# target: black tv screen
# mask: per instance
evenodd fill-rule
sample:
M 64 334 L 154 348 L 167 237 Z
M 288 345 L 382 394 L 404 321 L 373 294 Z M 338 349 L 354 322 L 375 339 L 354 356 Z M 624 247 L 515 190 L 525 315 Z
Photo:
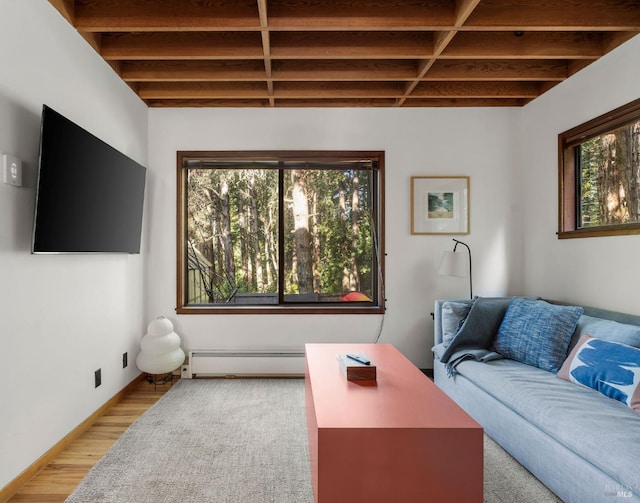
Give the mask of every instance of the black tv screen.
M 141 236 L 146 168 L 129 158 L 49 107 L 44 104 L 42 115 L 36 203 L 32 248 L 32 253 L 139 253 Z

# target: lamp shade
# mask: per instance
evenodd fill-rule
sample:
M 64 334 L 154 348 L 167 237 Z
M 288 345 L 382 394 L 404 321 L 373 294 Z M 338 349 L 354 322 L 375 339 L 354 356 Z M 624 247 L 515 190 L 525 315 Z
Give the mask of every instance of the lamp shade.
M 164 317 L 160 317 L 151 321 L 148 327 L 146 335 L 142 338 L 141 345 L 141 351 L 137 354 L 136 363 L 139 369 L 150 374 L 162 374 L 171 372 L 179 367 L 184 362 L 185 354 L 181 347 L 181 342 L 179 337 L 173 329 L 173 325 L 170 320 Z
M 438 274 L 442 275 L 464 277 L 469 276 L 469 257 L 465 252 L 449 251 L 444 251 L 442 257 L 438 270 Z

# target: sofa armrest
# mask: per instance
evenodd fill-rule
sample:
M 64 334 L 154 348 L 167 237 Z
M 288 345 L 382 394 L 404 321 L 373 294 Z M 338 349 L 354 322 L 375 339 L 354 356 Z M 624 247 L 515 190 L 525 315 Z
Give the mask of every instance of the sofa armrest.
M 446 301 L 442 300 L 435 300 L 434 307 L 433 315 L 434 319 L 434 345 L 442 344 L 442 314 L 441 310 L 442 308 L 442 304 Z

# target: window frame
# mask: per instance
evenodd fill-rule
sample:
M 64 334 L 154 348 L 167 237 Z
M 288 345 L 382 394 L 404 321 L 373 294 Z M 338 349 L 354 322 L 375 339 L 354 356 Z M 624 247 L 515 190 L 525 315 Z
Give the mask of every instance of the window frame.
M 361 314 L 384 314 L 385 306 L 384 285 L 385 281 L 384 214 L 384 169 L 385 151 L 307 151 L 299 150 L 285 151 L 177 151 L 177 213 L 176 256 L 177 286 L 176 314 Z M 376 203 L 375 219 L 377 224 L 377 249 L 376 254 L 378 271 L 376 284 L 377 304 L 362 304 L 355 302 L 346 302 L 342 305 L 317 303 L 313 304 L 293 303 L 274 305 L 237 305 L 233 306 L 215 305 L 189 305 L 187 283 L 188 279 L 186 230 L 187 206 L 187 170 L 184 166 L 186 160 L 203 158 L 240 161 L 244 160 L 277 161 L 338 161 L 371 159 L 377 163 Z
M 578 163 L 576 157 L 577 147 L 589 139 L 607 133 L 632 122 L 640 120 L 640 98 L 564 132 L 558 135 L 559 175 L 559 194 L 558 239 L 580 238 L 640 234 L 640 222 L 614 225 L 595 226 L 587 228 L 579 228 L 578 222 L 580 195 Z

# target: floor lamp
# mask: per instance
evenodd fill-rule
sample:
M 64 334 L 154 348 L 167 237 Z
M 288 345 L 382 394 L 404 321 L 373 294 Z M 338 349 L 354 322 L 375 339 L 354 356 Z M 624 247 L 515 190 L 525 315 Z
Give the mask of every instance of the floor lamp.
M 182 365 L 185 359 L 185 354 L 181 347 L 180 337 L 174 331 L 172 321 L 162 316 L 151 321 L 148 326 L 147 333 L 141 340 L 141 349 L 136 358 L 136 364 L 140 370 L 149 374 L 147 380 L 151 383 L 157 384 L 166 382 L 173 378 L 173 371 Z M 159 380 L 157 376 L 161 376 Z
M 466 243 L 453 239 L 456 244 L 454 246 L 453 251 L 445 251 L 443 254 L 438 271 L 440 275 L 454 276 L 461 277 L 469 276 L 470 298 L 473 298 L 472 275 L 472 267 L 471 252 L 469 247 Z M 456 249 L 459 244 L 467 248 L 468 254 L 468 269 L 467 266 L 467 258 L 463 252 L 457 252 Z

